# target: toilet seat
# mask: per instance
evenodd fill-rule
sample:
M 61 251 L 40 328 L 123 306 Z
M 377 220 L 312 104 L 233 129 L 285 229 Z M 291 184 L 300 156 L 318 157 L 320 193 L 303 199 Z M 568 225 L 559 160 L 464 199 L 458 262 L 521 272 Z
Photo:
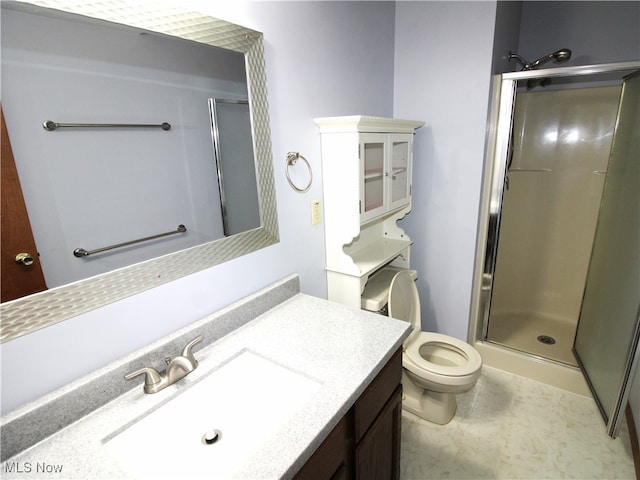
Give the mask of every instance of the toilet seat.
M 388 308 L 390 317 L 410 322 L 413 328 L 412 333 L 404 343 L 404 354 L 408 361 L 406 366 L 416 374 L 428 378 L 436 375 L 446 377 L 467 377 L 475 374 L 482 368 L 482 360 L 480 355 L 470 344 L 453 337 L 437 333 L 421 331 L 421 320 L 419 294 L 413 279 L 407 271 L 400 271 L 394 276 L 389 288 Z M 431 353 L 433 361 L 429 360 Z
M 451 336 L 429 332 L 422 332 L 415 336 L 409 344 L 405 346 L 404 352 L 413 365 L 427 374 L 433 374 L 451 377 L 460 377 L 472 375 L 482 367 L 482 360 L 480 354 L 469 344 Z M 430 361 L 420 350 L 439 349 L 446 357 L 446 363 L 453 362 L 457 365 L 451 365 Z M 437 352 L 433 357 L 438 357 Z

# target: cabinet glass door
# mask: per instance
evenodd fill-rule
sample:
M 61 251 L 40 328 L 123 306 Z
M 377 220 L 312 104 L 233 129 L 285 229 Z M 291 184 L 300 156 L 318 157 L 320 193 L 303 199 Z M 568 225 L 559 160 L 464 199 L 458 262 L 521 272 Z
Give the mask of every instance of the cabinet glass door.
M 409 203 L 410 196 L 411 180 L 410 145 L 411 135 L 393 135 L 391 145 L 390 165 L 388 173 L 389 179 L 389 209 L 394 209 L 405 205 Z
M 360 146 L 360 159 L 363 173 L 361 180 L 360 198 L 361 202 L 361 220 L 364 221 L 375 217 L 384 212 L 385 182 L 385 135 L 380 135 L 372 134 L 363 136 Z

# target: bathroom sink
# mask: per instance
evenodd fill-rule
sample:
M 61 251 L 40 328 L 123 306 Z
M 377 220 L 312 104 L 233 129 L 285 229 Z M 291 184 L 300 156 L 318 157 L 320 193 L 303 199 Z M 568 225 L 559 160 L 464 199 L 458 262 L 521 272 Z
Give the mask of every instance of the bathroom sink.
M 257 453 L 261 446 L 274 439 L 293 414 L 305 405 L 322 386 L 318 381 L 280 365 L 249 350 L 244 350 L 199 382 L 126 428 L 105 439 L 105 448 L 113 455 L 125 472 L 136 478 L 229 478 Z

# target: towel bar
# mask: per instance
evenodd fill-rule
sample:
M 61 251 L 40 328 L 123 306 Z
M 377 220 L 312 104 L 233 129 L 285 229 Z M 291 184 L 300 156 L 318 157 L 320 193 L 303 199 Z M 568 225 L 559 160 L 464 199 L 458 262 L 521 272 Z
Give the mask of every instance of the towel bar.
M 176 230 L 155 235 L 130 241 L 88 251 L 83 248 L 76 248 L 73 252 L 74 256 L 80 258 L 110 250 L 130 245 L 171 235 L 178 233 L 183 233 L 187 231 L 185 225 L 180 224 Z
M 48 131 L 53 131 L 59 128 L 160 128 L 166 131 L 172 127 L 169 123 L 165 122 L 161 124 L 103 124 L 81 123 L 61 123 L 48 120 L 43 123 L 43 128 Z

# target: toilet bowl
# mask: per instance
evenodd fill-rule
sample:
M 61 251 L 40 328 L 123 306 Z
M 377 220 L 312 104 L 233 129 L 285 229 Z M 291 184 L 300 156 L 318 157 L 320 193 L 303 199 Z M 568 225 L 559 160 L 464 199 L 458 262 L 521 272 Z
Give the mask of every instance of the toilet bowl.
M 369 297 L 370 291 L 379 299 L 385 296 L 388 301 L 388 316 L 411 323 L 413 330 L 403 345 L 403 372 L 402 376 L 403 392 L 403 408 L 428 421 L 439 424 L 446 424 L 454 417 L 457 407 L 456 394 L 467 391 L 474 386 L 480 374 L 482 363 L 481 355 L 469 344 L 456 338 L 441 334 L 421 331 L 420 303 L 417 289 L 414 281 L 415 271 L 388 267 L 370 279 L 371 287 L 365 288 L 363 295 L 363 308 L 374 306 Z M 392 282 L 387 283 L 390 277 Z

